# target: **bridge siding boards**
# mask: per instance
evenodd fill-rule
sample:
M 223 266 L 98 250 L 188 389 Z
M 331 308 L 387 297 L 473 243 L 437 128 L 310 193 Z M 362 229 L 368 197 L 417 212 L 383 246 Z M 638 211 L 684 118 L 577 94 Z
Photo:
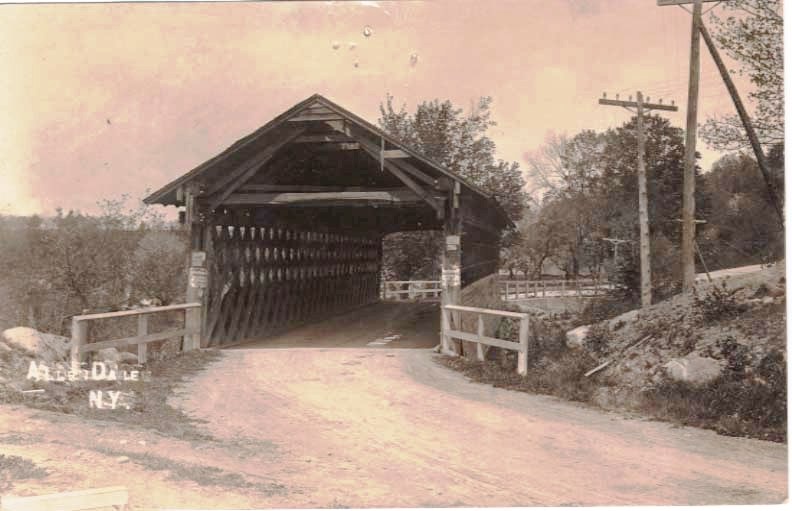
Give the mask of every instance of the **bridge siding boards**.
M 224 345 L 281 331 L 292 326 L 376 301 L 379 294 L 379 253 L 380 238 L 301 230 L 282 226 L 242 226 L 227 224 L 213 228 L 214 264 L 211 269 L 210 307 L 206 333 L 209 345 Z
M 450 277 L 443 285 L 443 303 L 459 304 L 461 288 L 497 270 L 499 232 L 512 223 L 494 200 L 474 185 L 409 148 L 372 125 L 319 95 L 305 100 L 217 156 L 152 194 L 145 202 L 186 206 L 191 242 L 191 274 L 206 275 L 205 289 L 200 278 L 191 278 L 187 288 L 188 301 L 201 301 L 201 346 L 221 346 L 273 335 L 289 328 L 377 301 L 379 297 L 383 235 L 406 230 L 443 230 L 448 236 L 459 236 L 461 243 L 453 250 L 443 251 L 443 268 Z M 345 151 L 326 151 L 328 144 L 339 140 L 351 145 Z

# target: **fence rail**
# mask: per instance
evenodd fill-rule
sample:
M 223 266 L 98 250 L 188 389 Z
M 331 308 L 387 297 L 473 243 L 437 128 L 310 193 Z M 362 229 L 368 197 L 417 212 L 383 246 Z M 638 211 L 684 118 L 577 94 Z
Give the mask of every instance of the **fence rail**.
M 593 279 L 579 279 L 575 280 L 500 280 L 500 295 L 503 300 L 512 300 L 549 297 L 562 297 L 566 296 L 579 297 L 599 296 L 607 293 L 613 287 L 609 282 Z
M 521 375 L 527 375 L 527 365 L 529 326 L 529 314 L 521 313 L 454 305 L 443 305 L 442 310 L 442 346 L 444 352 L 452 352 L 450 347 L 452 338 L 476 343 L 476 351 L 478 360 L 484 361 L 484 345 L 498 347 L 518 352 L 518 359 L 517 372 Z M 494 316 L 510 318 L 519 320 L 519 329 L 518 342 L 488 336 L 484 335 L 484 316 Z M 460 313 L 477 314 L 477 333 L 461 331 Z
M 185 351 L 199 348 L 200 322 L 200 303 L 186 303 L 174 305 L 74 316 L 72 320 L 71 355 L 72 364 L 81 362 L 87 352 L 96 351 L 107 348 L 116 348 L 129 345 L 137 345 L 138 353 L 138 363 L 145 363 L 147 359 L 147 343 L 175 337 L 184 337 L 183 347 Z M 104 341 L 88 342 L 88 326 L 90 321 L 118 318 L 137 315 L 137 335 L 128 337 Z M 155 333 L 148 333 L 148 315 L 164 312 L 184 310 L 185 314 L 184 328 Z
M 441 281 L 437 280 L 413 280 L 409 281 L 383 281 L 381 289 L 381 299 L 409 300 L 419 298 L 439 298 L 442 292 Z

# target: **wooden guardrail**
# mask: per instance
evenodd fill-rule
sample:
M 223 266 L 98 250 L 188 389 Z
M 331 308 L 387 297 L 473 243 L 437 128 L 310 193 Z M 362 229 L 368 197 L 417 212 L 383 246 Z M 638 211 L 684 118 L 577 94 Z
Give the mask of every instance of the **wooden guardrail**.
M 551 296 L 573 296 L 577 297 L 594 296 L 605 294 L 612 286 L 606 281 L 601 281 L 594 279 L 578 279 L 576 280 L 500 280 L 500 287 L 501 298 L 505 300 L 514 300 L 528 298 L 539 298 Z
M 451 339 L 457 339 L 476 343 L 476 353 L 479 360 L 484 360 L 484 352 L 483 345 L 494 346 L 518 352 L 518 359 L 517 372 L 521 375 L 527 375 L 528 336 L 529 332 L 529 314 L 455 305 L 443 305 L 442 310 L 442 330 L 441 335 L 443 351 L 450 352 Z M 486 336 L 484 332 L 484 316 L 494 316 L 510 318 L 519 320 L 519 329 L 518 342 Z M 470 313 L 477 314 L 477 333 L 462 332 L 459 313 Z
M 381 295 L 382 299 L 388 299 L 405 300 L 419 298 L 435 298 L 440 296 L 442 292 L 441 281 L 437 280 L 413 280 L 409 281 L 383 281 Z
M 81 315 L 72 317 L 71 357 L 72 363 L 80 363 L 87 352 L 136 344 L 138 348 L 138 363 L 145 363 L 147 359 L 147 343 L 178 337 L 184 337 L 183 349 L 186 351 L 200 347 L 200 303 L 180 304 L 103 313 Z M 88 343 L 88 321 L 123 317 L 138 316 L 137 335 L 129 337 L 111 340 Z M 148 333 L 148 316 L 156 313 L 185 310 L 185 324 L 184 328 L 155 333 Z

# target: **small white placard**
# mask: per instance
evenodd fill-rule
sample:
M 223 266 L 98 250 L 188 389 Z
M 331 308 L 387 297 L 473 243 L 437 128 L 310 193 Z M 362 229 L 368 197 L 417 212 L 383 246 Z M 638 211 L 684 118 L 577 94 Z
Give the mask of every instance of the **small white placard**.
M 460 242 L 460 237 L 457 235 L 446 236 L 446 249 L 449 251 L 454 251 L 458 250 Z
M 196 251 L 191 253 L 191 267 L 203 267 L 206 259 L 206 252 L 202 251 Z
M 191 267 L 189 270 L 189 283 L 191 287 L 198 288 L 203 288 L 207 287 L 208 281 L 208 273 L 206 269 L 198 267 Z
M 461 274 L 460 270 L 457 266 L 456 268 L 446 269 L 442 269 L 442 285 L 444 289 L 451 287 L 461 287 Z

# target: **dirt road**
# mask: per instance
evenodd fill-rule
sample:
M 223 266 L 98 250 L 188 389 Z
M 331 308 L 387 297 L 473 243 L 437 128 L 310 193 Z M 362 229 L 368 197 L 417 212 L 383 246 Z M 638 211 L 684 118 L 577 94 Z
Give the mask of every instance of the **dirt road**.
M 549 398 L 502 390 L 470 382 L 433 362 L 426 350 L 344 349 L 233 350 L 209 371 L 194 379 L 179 404 L 195 416 L 202 418 L 213 435 L 226 440 L 272 442 L 279 454 L 270 476 L 305 490 L 304 506 L 479 506 L 778 503 L 787 497 L 787 453 L 784 445 L 718 436 L 712 432 L 640 420 L 631 420 Z
M 46 477 L 15 482 L 15 494 L 38 494 L 113 485 L 127 485 L 135 508 L 159 507 L 224 508 L 277 507 L 387 507 L 781 503 L 787 496 L 787 447 L 780 444 L 719 436 L 712 432 L 623 417 L 550 398 L 503 390 L 472 382 L 431 360 L 437 355 L 426 349 L 391 349 L 389 343 L 368 345 L 384 333 L 374 330 L 358 336 L 352 348 L 237 349 L 224 351 L 221 358 L 180 387 L 169 403 L 198 420 L 199 435 L 185 438 L 118 423 L 99 422 L 12 406 L 0 406 L 0 453 L 25 457 L 49 472 Z M 305 334 L 280 339 L 284 346 L 308 342 Z
M 376 303 L 334 316 L 326 320 L 296 328 L 278 336 L 261 340 L 253 340 L 240 344 L 237 348 L 247 348 L 343 347 L 433 348 L 439 341 L 440 320 L 439 303 L 430 301 L 396 302 L 389 301 Z

